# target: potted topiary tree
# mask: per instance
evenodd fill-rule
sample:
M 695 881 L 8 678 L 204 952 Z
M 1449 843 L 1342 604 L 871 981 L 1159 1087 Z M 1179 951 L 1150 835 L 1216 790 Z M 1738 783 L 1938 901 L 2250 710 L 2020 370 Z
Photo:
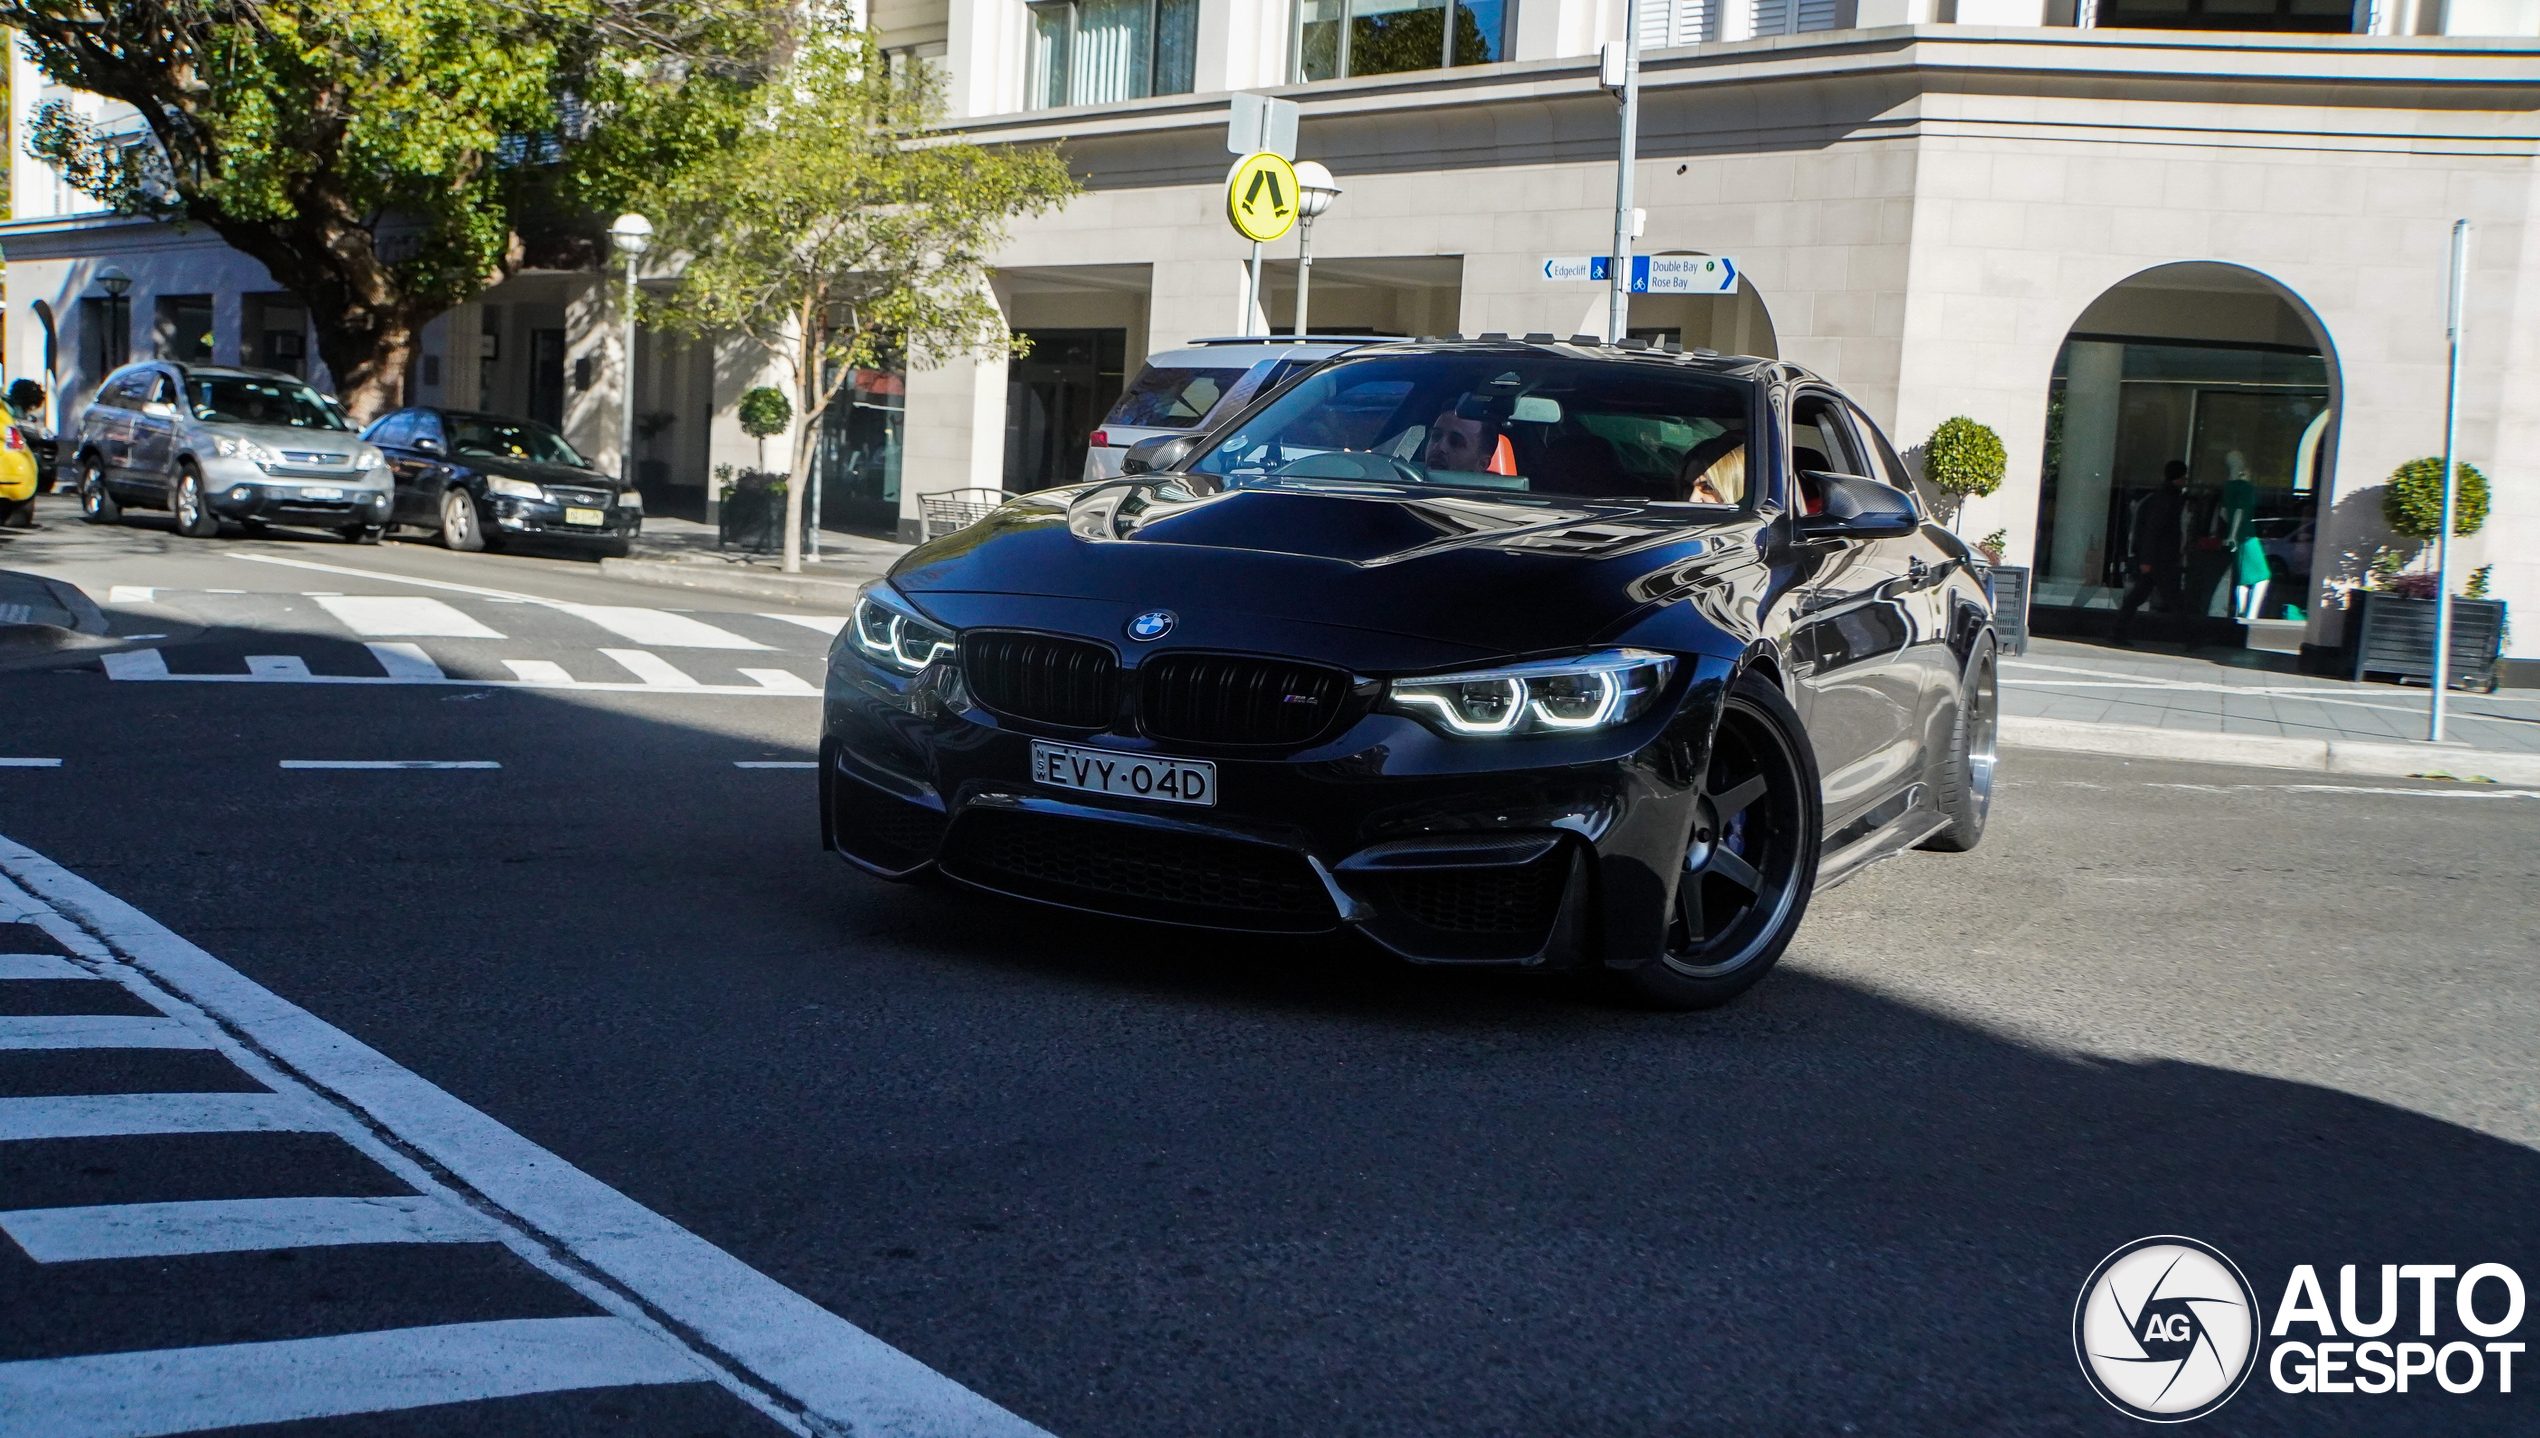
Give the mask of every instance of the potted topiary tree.
M 718 470 L 721 503 L 718 546 L 733 544 L 763 553 L 782 544 L 781 516 L 787 487 L 785 475 L 768 472 L 765 457 L 766 439 L 785 432 L 793 420 L 792 405 L 783 391 L 773 386 L 756 386 L 743 393 L 735 410 L 740 427 L 758 441 L 759 461 L 757 468 L 727 481 L 728 466 Z
M 1968 499 L 1989 496 L 1999 488 L 2007 471 L 2007 451 L 1994 430 L 1963 414 L 1943 421 L 1924 444 L 1922 452 L 1922 480 L 1950 498 L 1950 523 L 1954 526 Z M 2030 571 L 2027 567 L 2002 565 L 1998 562 L 2005 533 L 1999 529 L 1977 546 L 1988 559 L 1988 580 L 1996 612 L 1996 629 L 2004 653 L 2024 653 L 2026 645 Z
M 2395 535 L 2419 543 L 2416 557 L 2385 550 L 2371 565 L 2368 586 L 2349 592 L 2345 647 L 2351 674 L 2359 680 L 2371 675 L 2431 681 L 2438 574 L 2411 564 L 2424 562 L 2441 530 L 2442 461 L 2434 456 L 2403 463 L 2391 476 L 2382 500 L 2384 523 Z M 2485 598 L 2487 569 L 2480 569 L 2451 603 L 2450 683 L 2492 691 L 2507 620 L 2505 601 Z M 2464 461 L 2457 466 L 2452 534 L 2464 537 L 2482 528 L 2489 509 L 2489 487 L 2481 471 Z

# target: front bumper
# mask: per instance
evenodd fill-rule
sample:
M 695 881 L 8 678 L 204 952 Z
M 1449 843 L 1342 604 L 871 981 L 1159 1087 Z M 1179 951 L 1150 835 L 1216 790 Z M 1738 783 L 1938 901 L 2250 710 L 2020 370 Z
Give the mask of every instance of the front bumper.
M 389 522 L 393 496 L 387 487 L 370 487 L 357 478 L 342 482 L 312 479 L 276 479 L 268 477 L 252 481 L 238 480 L 210 489 L 205 500 L 214 514 L 227 519 L 341 527 L 356 524 L 379 526 Z
M 1403 716 L 1359 711 L 1333 737 L 1296 752 L 1259 756 L 1118 734 L 1062 734 L 1003 719 L 965 700 L 947 665 L 907 682 L 844 654 L 832 657 L 820 763 L 823 845 L 885 878 L 934 870 L 970 886 L 1075 909 L 1215 929 L 1294 934 L 1354 927 L 1397 955 L 1419 962 L 1570 966 L 1601 950 L 1610 962 L 1656 951 L 1688 831 L 1727 664 L 1697 659 L 1679 677 L 1675 703 L 1605 735 L 1454 742 Z M 1033 737 L 1121 752 L 1205 759 L 1216 765 L 1219 805 L 1204 808 L 1053 789 L 1029 778 Z
M 590 506 L 568 505 L 552 501 L 496 495 L 488 498 L 491 525 L 506 534 L 591 538 L 631 538 L 640 532 L 644 511 L 639 507 L 619 505 L 599 509 L 603 519 L 597 524 L 569 522 L 567 510 L 583 510 Z

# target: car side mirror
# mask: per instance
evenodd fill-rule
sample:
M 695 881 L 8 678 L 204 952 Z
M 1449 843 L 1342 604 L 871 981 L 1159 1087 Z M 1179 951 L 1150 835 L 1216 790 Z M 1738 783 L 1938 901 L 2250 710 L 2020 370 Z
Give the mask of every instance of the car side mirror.
M 1174 435 L 1149 438 L 1133 444 L 1122 458 L 1122 472 L 1128 476 L 1170 469 L 1184 462 L 1198 447 L 1199 437 L 1191 435 Z
M 1800 538 L 1853 541 L 1904 537 L 1919 532 L 1922 520 L 1911 497 L 1893 486 L 1862 476 L 1809 470 L 1800 476 L 1803 487 L 1812 489 L 1824 500 L 1820 512 L 1799 514 L 1794 524 Z
M 157 418 L 173 418 L 176 412 L 174 404 L 162 401 L 149 401 L 142 406 L 142 412 L 145 416 Z
M 426 454 L 441 455 L 446 452 L 445 446 L 441 440 L 427 436 L 419 436 L 412 443 L 412 447 L 418 451 Z

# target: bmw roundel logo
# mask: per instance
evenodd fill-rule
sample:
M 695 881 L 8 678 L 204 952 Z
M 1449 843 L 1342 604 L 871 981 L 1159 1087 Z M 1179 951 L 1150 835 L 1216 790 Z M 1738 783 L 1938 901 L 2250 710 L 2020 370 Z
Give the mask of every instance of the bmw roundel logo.
M 1172 611 L 1159 609 L 1142 613 L 1129 620 L 1125 631 L 1132 640 L 1146 642 L 1162 638 L 1172 630 L 1178 619 Z

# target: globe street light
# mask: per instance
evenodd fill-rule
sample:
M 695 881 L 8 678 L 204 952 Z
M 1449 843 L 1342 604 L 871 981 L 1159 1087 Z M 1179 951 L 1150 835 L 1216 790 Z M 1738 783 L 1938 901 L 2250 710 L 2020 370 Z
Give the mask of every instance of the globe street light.
M 129 315 L 124 299 L 135 282 L 130 275 L 116 267 L 109 266 L 96 273 L 95 282 L 109 295 L 105 320 L 107 343 L 102 348 L 110 369 L 119 367 L 129 360 Z
M 634 449 L 636 310 L 638 296 L 636 259 L 649 248 L 654 231 L 650 220 L 638 213 L 626 213 L 615 219 L 609 233 L 616 250 L 624 257 L 626 294 L 623 316 L 623 367 L 621 379 L 621 482 L 623 489 L 637 489 Z
M 1311 160 L 1295 163 L 1294 170 L 1299 188 L 1300 258 L 1292 333 L 1300 339 L 1308 333 L 1308 299 L 1312 259 L 1311 234 L 1314 221 L 1342 193 L 1328 167 Z

